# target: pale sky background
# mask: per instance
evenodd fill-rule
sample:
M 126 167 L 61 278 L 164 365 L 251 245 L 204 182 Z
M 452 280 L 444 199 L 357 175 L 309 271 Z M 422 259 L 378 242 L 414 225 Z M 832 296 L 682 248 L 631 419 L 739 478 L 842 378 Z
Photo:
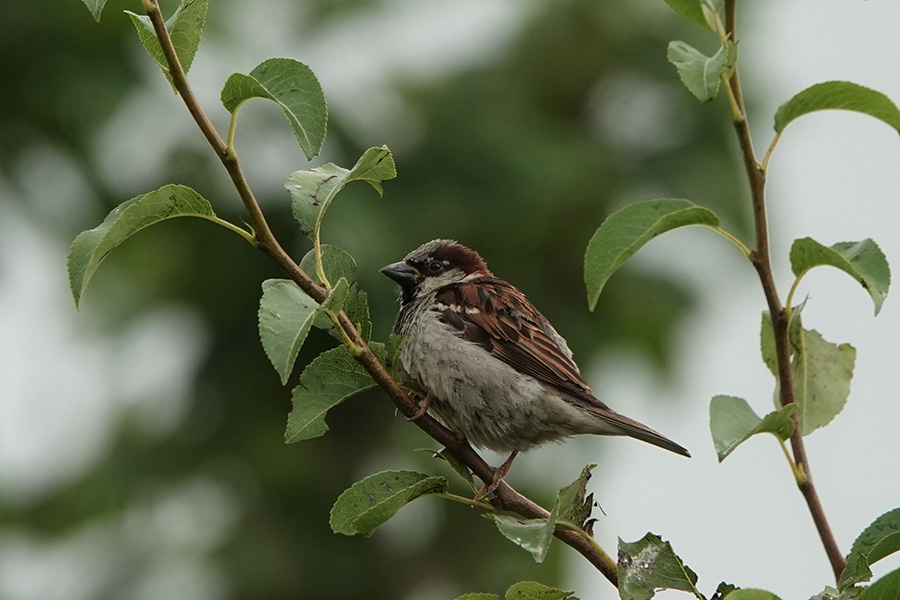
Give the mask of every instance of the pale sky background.
M 710 595 L 720 580 L 771 590 L 784 599 L 810 597 L 833 579 L 805 505 L 775 442 L 765 436 L 750 441 L 719 466 L 708 432 L 708 402 L 716 393 L 742 396 L 761 415 L 771 409 L 773 380 L 759 359 L 758 332 L 764 301 L 754 272 L 733 247 L 706 230 L 690 229 L 662 236 L 636 255 L 636 264 L 644 270 L 673 272 L 704 290 L 697 312 L 681 327 L 677 386 L 665 390 L 636 356 L 606 355 L 587 377 L 612 405 L 687 445 L 695 456 L 690 462 L 643 444 L 585 438 L 520 457 L 510 482 L 540 479 L 548 490 L 565 485 L 602 452 L 613 457 L 590 486 L 605 512 L 595 529 L 600 544 L 614 555 L 617 535 L 631 542 L 650 530 L 662 535 L 700 576 L 699 589 Z M 7 502 L 27 502 L 83 473 L 103 452 L 123 412 L 139 406 L 148 429 L 175 427 L 189 398 L 191 375 L 204 354 L 204 325 L 179 307 L 159 306 L 113 340 L 98 338 L 91 326 L 103 319 L 87 305 L 80 314 L 73 311 L 62 260 L 68 243 L 47 244 L 53 220 L 31 221 L 11 203 L 0 203 L 0 332 L 0 493 Z M 512 0 L 396 1 L 386 10 L 361 15 L 303 41 L 279 25 L 279 13 L 301 10 L 299 3 L 274 0 L 269 11 L 235 10 L 229 58 L 212 38 L 205 40 L 191 74 L 204 105 L 215 106 L 221 83 L 233 70 L 248 69 L 268 56 L 299 56 L 318 73 L 332 107 L 360 118 L 350 127 L 367 136 L 375 126 L 417 135 L 400 102 L 387 91 L 384 71 L 434 78 L 474 61 L 489 61 L 500 53 L 536 2 Z M 842 272 L 820 268 L 806 277 L 799 294 L 810 296 L 803 322 L 833 342 L 849 342 L 859 349 L 850 400 L 833 424 L 807 438 L 812 474 L 842 550 L 877 516 L 900 504 L 900 303 L 895 289 L 876 319 L 868 295 Z M 869 117 L 832 111 L 804 117 L 788 127 L 771 162 L 769 192 L 774 261 L 783 298 L 791 282 L 786 252 L 794 238 L 810 236 L 825 244 L 872 237 L 895 267 L 900 263 L 900 145 L 896 131 Z M 96 525 L 52 545 L 12 530 L 0 535 L 0 599 L 89 598 L 113 575 L 115 546 L 155 523 L 156 539 L 140 541 L 164 556 L 173 548 L 180 552 L 178 564 L 161 563 L 135 591 L 135 597 L 223 598 L 221 575 L 199 558 L 225 535 L 235 514 L 232 499 L 212 482 L 197 480 L 160 501 L 136 508 L 128 523 Z M 841 78 L 874 88 L 900 102 L 900 0 L 763 2 L 742 29 L 741 66 L 745 88 L 765 104 L 749 106 L 757 150 L 762 154 L 772 137 L 771 116 L 781 102 L 813 83 Z M 196 133 L 164 118 L 172 93 L 163 85 L 150 85 L 125 103 L 96 141 L 110 185 L 126 198 L 159 182 L 145 180 L 179 136 L 197 139 Z M 89 200 L 89 187 L 69 160 L 48 148 L 35 148 L 16 174 L 38 214 L 75 215 Z M 263 151 L 246 165 L 251 180 L 276 186 L 293 167 L 296 151 L 278 146 L 292 139 L 254 140 L 253 127 L 245 127 L 241 143 Z M 572 553 L 571 586 L 583 600 L 613 599 L 616 591 Z M 429 517 L 426 501 L 405 508 L 407 522 Z M 449 592 L 436 588 L 415 591 L 409 598 L 451 599 Z M 648 19 L 664 19 L 664 3 L 644 0 Z M 896 555 L 876 566 L 876 576 L 900 565 Z M 151 148 L 135 126 L 157 129 Z M 135 140 L 141 140 L 141 163 L 132 160 Z M 147 81 L 160 79 L 154 66 L 147 63 Z M 9 187 L 0 179 L 0 197 L 10 197 Z M 50 168 L 59 175 L 51 181 L 40 175 Z M 383 43 L 376 59 L 369 42 Z M 571 552 L 560 545 L 550 552 Z

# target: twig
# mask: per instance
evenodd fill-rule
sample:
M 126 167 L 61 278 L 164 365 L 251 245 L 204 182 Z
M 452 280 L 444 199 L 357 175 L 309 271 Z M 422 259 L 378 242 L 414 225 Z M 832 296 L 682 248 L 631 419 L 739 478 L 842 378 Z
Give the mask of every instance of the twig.
M 274 236 L 244 176 L 235 153 L 229 150 L 201 107 L 192 91 L 176 53 L 158 5 L 158 0 L 143 0 L 145 10 L 153 25 L 163 51 L 173 83 L 190 113 L 227 171 L 249 215 L 256 234 L 256 246 L 273 259 L 292 280 L 317 302 L 321 303 L 327 296 L 326 288 L 310 278 L 284 250 Z M 419 407 L 404 391 L 361 338 L 354 325 L 342 310 L 337 317 L 344 334 L 357 345 L 360 352 L 354 357 L 405 416 L 411 417 L 417 413 Z M 469 444 L 427 414 L 413 421 L 417 426 L 448 449 L 477 476 L 485 483 L 493 482 L 493 470 Z M 555 536 L 580 553 L 606 577 L 613 585 L 617 587 L 617 568 L 615 562 L 576 532 L 570 531 L 556 531 Z M 495 507 L 529 518 L 549 518 L 549 512 L 502 482 L 495 492 L 491 502 Z
M 756 246 L 752 253 L 752 261 L 760 279 L 773 323 L 778 371 L 780 403 L 784 406 L 795 402 L 792 372 L 790 362 L 789 315 L 781 304 L 775 284 L 771 265 L 765 193 L 766 174 L 764 168 L 756 161 L 743 99 L 738 71 L 736 67 L 729 83 L 743 118 L 733 120 L 750 186 L 756 235 Z M 836 582 L 847 564 L 838 547 L 813 483 L 796 411 L 793 416 L 796 426 L 791 438 L 791 445 L 797 469 L 805 474 L 805 480 L 797 479 L 798 486 L 807 504 L 834 572 Z M 736 0 L 725 0 L 725 27 L 728 36 L 735 41 Z

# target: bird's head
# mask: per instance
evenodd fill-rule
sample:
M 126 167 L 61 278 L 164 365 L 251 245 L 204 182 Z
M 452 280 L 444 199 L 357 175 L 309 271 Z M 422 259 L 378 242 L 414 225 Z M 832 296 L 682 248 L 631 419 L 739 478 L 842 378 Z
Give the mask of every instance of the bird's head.
M 491 275 L 484 261 L 477 252 L 453 240 L 437 239 L 424 244 L 410 253 L 401 261 L 385 266 L 381 271 L 401 286 L 401 302 L 406 303 L 421 293 L 426 293 L 446 285 L 482 275 Z

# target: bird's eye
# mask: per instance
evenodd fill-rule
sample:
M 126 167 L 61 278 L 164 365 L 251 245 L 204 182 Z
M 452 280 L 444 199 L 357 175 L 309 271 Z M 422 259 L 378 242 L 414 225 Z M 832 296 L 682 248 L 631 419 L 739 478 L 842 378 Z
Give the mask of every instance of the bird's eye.
M 432 273 L 438 273 L 442 271 L 444 267 L 443 262 L 436 260 L 432 260 L 434 261 L 429 262 L 427 266 L 428 270 Z

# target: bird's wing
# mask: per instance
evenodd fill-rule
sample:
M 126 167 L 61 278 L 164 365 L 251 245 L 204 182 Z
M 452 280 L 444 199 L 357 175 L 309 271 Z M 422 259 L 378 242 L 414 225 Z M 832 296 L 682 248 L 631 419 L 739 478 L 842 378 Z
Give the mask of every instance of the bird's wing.
M 590 387 L 571 358 L 571 353 L 563 340 L 546 319 L 515 287 L 495 277 L 485 277 L 470 281 L 465 281 L 448 285 L 439 290 L 437 296 L 439 318 L 453 328 L 460 336 L 490 352 L 494 356 L 517 370 L 561 391 L 580 399 L 590 406 L 605 409 L 609 408 L 593 396 Z

